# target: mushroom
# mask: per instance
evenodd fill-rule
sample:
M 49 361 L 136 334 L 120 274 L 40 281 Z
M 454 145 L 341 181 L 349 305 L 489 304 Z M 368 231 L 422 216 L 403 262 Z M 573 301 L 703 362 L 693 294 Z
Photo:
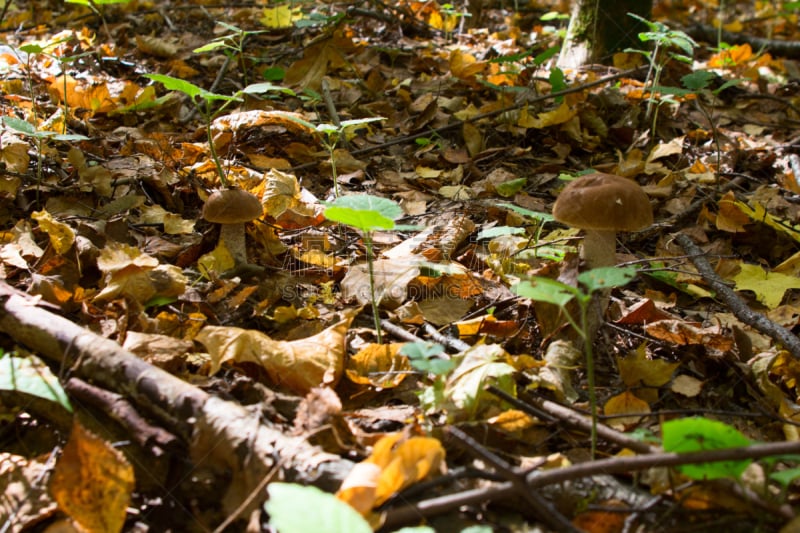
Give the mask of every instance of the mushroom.
M 244 224 L 262 216 L 263 208 L 258 197 L 242 189 L 231 188 L 215 191 L 208 198 L 203 206 L 202 217 L 209 222 L 221 224 L 220 240 L 228 250 L 238 266 L 247 262 L 245 243 L 245 233 Z
M 553 216 L 555 220 L 575 228 L 583 229 L 586 233 L 583 242 L 582 255 L 589 268 L 595 268 L 615 265 L 616 231 L 636 231 L 651 225 L 653 221 L 652 209 L 647 195 L 635 181 L 616 175 L 601 173 L 592 173 L 577 178 L 568 184 L 559 195 L 553 207 Z

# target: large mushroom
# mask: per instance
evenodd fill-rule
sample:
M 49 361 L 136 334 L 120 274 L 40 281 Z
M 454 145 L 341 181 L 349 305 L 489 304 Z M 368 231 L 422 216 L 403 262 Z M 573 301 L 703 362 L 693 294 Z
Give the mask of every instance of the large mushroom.
M 221 224 L 220 239 L 233 257 L 236 265 L 247 264 L 244 224 L 260 217 L 263 212 L 263 207 L 258 197 L 247 191 L 235 188 L 214 191 L 208 198 L 203 206 L 202 217 L 209 222 Z
M 590 269 L 615 265 L 616 233 L 620 231 L 637 231 L 651 225 L 653 221 L 652 209 L 647 195 L 635 181 L 616 175 L 601 173 L 592 173 L 577 178 L 568 184 L 560 193 L 553 207 L 553 215 L 555 220 L 572 227 L 585 230 L 582 255 Z

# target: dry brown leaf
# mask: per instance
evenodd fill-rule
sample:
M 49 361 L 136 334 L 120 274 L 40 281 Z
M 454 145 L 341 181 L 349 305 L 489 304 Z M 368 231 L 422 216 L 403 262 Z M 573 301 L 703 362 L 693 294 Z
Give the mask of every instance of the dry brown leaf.
M 720 351 L 730 351 L 734 345 L 733 337 L 720 334 L 721 328 L 715 326 L 703 328 L 681 320 L 660 320 L 644 326 L 646 333 L 654 338 L 680 345 L 702 345 Z
M 691 376 L 683 374 L 675 377 L 670 387 L 670 390 L 678 394 L 688 397 L 696 397 L 702 390 L 703 382 Z
M 271 380 L 296 392 L 304 394 L 318 386 L 335 386 L 341 378 L 343 372 L 345 355 L 345 335 L 354 314 L 350 315 L 312 337 L 290 341 L 276 341 L 259 331 L 232 327 L 206 326 L 198 334 L 195 340 L 201 342 L 207 349 L 212 360 L 210 374 L 216 373 L 224 362 L 236 363 L 251 362 L 261 365 L 266 371 Z

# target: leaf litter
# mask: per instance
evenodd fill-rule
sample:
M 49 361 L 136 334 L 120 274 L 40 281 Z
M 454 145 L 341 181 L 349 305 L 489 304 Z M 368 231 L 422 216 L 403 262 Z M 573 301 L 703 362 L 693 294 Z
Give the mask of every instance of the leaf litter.
M 364 514 L 365 523 L 323 497 L 320 504 L 356 529 L 418 522 L 427 501 L 431 528 L 455 519 L 462 529 L 570 525 L 588 531 L 621 530 L 620 516 L 651 529 L 692 520 L 722 520 L 733 511 L 739 524 L 793 527 L 797 461 L 792 455 L 747 455 L 755 443 L 798 443 L 798 354 L 780 331 L 796 336 L 800 323 L 798 270 L 800 163 L 796 152 L 795 62 L 740 42 L 714 52 L 698 47 L 692 69 L 670 62 L 656 88 L 639 71 L 561 72 L 546 58 L 559 39 L 549 16 L 558 3 L 538 2 L 514 17 L 509 7 L 465 14 L 443 4 L 412 2 L 343 11 L 309 2 L 295 8 L 193 6 L 153 10 L 138 1 L 78 5 L 35 2 L 3 11 L 7 42 L 0 51 L 4 98 L 0 186 L 4 225 L 0 254 L 3 301 L 26 292 L 30 307 L 58 314 L 217 397 L 247 406 L 254 418 L 231 420 L 232 448 L 245 455 L 249 432 L 267 426 L 329 454 L 302 456 L 309 474 L 325 463 L 342 471 L 318 476 L 320 487 Z M 152 426 L 185 437 L 193 421 L 111 384 L 126 406 L 104 403 L 101 395 L 77 404 L 73 434 L 38 402 L 66 403 L 64 365 L 42 352 L 53 372 L 3 381 L 5 444 L 2 485 L 10 496 L 0 513 L 12 530 L 69 519 L 89 532 L 141 528 L 213 530 L 223 524 L 291 524 L 293 485 L 278 484 L 282 462 L 254 481 L 227 457 L 185 460 L 196 442 L 165 451 L 124 434 Z M 645 468 L 638 488 L 616 477 L 580 474 L 580 465 L 590 465 L 586 365 L 567 300 L 518 298 L 508 288 L 537 278 L 580 288 L 580 233 L 552 222 L 551 206 L 565 182 L 591 169 L 637 180 L 651 199 L 657 223 L 642 232 L 619 236 L 616 261 L 640 267 L 635 280 L 614 289 L 594 346 L 601 419 L 599 451 L 631 472 Z M 221 186 L 220 169 L 226 181 L 257 196 L 264 214 L 246 226 L 247 262 L 238 264 L 218 241 L 219 229 L 200 218 L 204 199 Z M 772 22 L 769 34 L 796 41 L 795 14 L 764 3 L 749 14 L 731 6 L 724 31 L 744 39 L 744 16 Z M 668 470 L 625 463 L 632 453 L 656 458 L 662 438 L 667 451 L 713 453 L 741 447 L 740 456 Z M 497 506 L 513 491 L 524 498 L 531 473 L 560 473 L 572 482 L 541 487 L 548 512 L 532 517 L 519 505 Z M 22 330 L 3 330 L 4 369 L 39 360 Z M 235 104 L 206 124 L 188 95 L 197 88 L 212 108 L 237 94 Z M 676 28 L 688 23 L 685 13 L 658 1 L 653 15 Z M 716 269 L 705 273 L 676 235 L 690 237 Z M 101 371 L 87 352 L 74 363 L 78 377 L 92 381 Z M 165 88 L 146 79 L 150 74 L 191 82 Z M 61 450 L 54 471 L 41 469 L 48 454 Z M 710 23 L 718 12 L 699 5 L 695 14 Z M 666 421 L 688 420 L 679 438 Z M 733 289 L 738 303 L 723 297 L 716 282 Z M 642 118 L 656 97 L 656 121 Z M 260 510 L 273 480 L 275 500 Z M 728 496 L 734 477 L 746 490 Z M 376 325 L 390 340 L 377 345 Z

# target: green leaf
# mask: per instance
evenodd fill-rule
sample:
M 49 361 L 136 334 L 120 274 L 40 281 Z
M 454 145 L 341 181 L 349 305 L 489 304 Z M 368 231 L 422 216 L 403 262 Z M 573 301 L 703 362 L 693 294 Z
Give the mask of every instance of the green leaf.
M 206 101 L 213 101 L 217 100 L 230 101 L 236 101 L 241 99 L 239 97 L 223 95 L 208 91 L 188 81 L 161 74 L 147 74 L 145 77 L 160 83 L 168 90 L 180 91 L 190 97 L 193 101 L 198 97 Z
M 269 499 L 264 506 L 270 517 L 270 524 L 280 533 L 372 533 L 372 529 L 367 522 L 357 511 L 341 500 L 312 486 L 303 486 L 296 484 L 274 482 L 268 485 Z
M 533 61 L 535 65 L 540 66 L 550 59 L 557 55 L 560 51 L 560 46 L 553 46 L 540 53 L 534 57 Z
M 279 81 L 284 79 L 286 73 L 284 68 L 278 67 L 268 67 L 261 72 L 262 78 L 268 81 Z
M 498 237 L 508 235 L 520 235 L 525 234 L 525 228 L 506 226 L 499 226 L 491 228 L 485 229 L 480 232 L 475 239 L 479 240 L 492 239 Z
M 709 86 L 710 82 L 716 78 L 716 74 L 706 70 L 697 70 L 680 78 L 684 87 L 693 91 L 700 91 L 705 89 Z
M 509 197 L 513 196 L 519 192 L 527 183 L 527 178 L 519 178 L 496 185 L 495 189 L 499 195 L 505 197 Z
M 15 357 L 7 354 L 0 357 L 0 390 L 13 391 L 34 396 L 57 403 L 71 413 L 73 410 L 68 398 L 55 375 L 49 369 L 39 358 L 34 356 L 22 357 Z
M 453 360 L 440 357 L 444 352 L 444 347 L 440 344 L 428 342 L 414 342 L 404 344 L 399 351 L 400 354 L 408 357 L 411 365 L 415 370 L 436 375 L 443 375 L 448 373 L 457 365 Z
M 263 94 L 271 92 L 279 92 L 291 96 L 295 96 L 295 92 L 291 89 L 268 82 L 262 82 L 249 85 L 240 91 L 241 93 L 248 94 Z
M 5 116 L 2 119 L 3 124 L 7 127 L 19 133 L 30 136 L 37 136 L 37 131 L 32 124 L 24 120 L 15 117 Z
M 549 222 L 554 220 L 552 215 L 547 213 L 533 211 L 516 205 L 511 203 L 503 202 L 499 202 L 497 205 L 504 208 L 509 209 L 513 211 L 526 217 L 544 222 Z
M 329 203 L 324 212 L 324 216 L 331 221 L 342 223 L 367 232 L 382 229 L 396 229 L 394 220 L 403 215 L 402 208 L 395 202 L 385 198 L 369 195 L 351 195 L 338 198 L 333 202 Z
M 593 269 L 582 273 L 578 275 L 578 282 L 585 287 L 589 293 L 599 290 L 608 289 L 618 287 L 625 285 L 635 278 L 637 273 L 637 268 L 632 266 L 624 267 L 617 267 L 605 267 Z
M 789 485 L 800 477 L 800 467 L 795 467 L 784 470 L 771 473 L 769 476 L 770 479 L 775 481 L 781 485 L 782 485 L 785 490 Z
M 168 90 L 172 90 L 181 92 L 191 97 L 192 98 L 199 97 L 203 98 L 203 95 L 209 92 L 204 89 L 190 82 L 177 78 L 161 74 L 146 74 L 145 77 L 160 83 Z
M 736 429 L 722 422 L 700 417 L 692 417 L 665 422 L 662 426 L 662 444 L 665 452 L 685 453 L 743 447 L 750 445 L 750 441 Z M 739 477 L 753 460 L 747 459 L 736 461 L 723 461 L 681 466 L 677 469 L 692 479 L 713 479 L 725 477 Z
M 215 50 L 219 48 L 230 48 L 229 44 L 225 42 L 226 37 L 219 40 L 215 40 L 208 43 L 200 47 L 196 48 L 191 51 L 194 53 L 202 53 L 211 51 Z
M 370 118 L 353 119 L 342 121 L 340 124 L 340 128 L 343 130 L 347 128 L 352 127 L 358 126 L 369 123 L 378 121 L 387 120 L 383 117 L 368 117 Z
M 523 281 L 511 287 L 512 292 L 520 296 L 536 301 L 550 303 L 558 306 L 563 307 L 571 300 L 580 294 L 580 290 L 553 279 L 542 277 L 534 277 L 529 280 Z

